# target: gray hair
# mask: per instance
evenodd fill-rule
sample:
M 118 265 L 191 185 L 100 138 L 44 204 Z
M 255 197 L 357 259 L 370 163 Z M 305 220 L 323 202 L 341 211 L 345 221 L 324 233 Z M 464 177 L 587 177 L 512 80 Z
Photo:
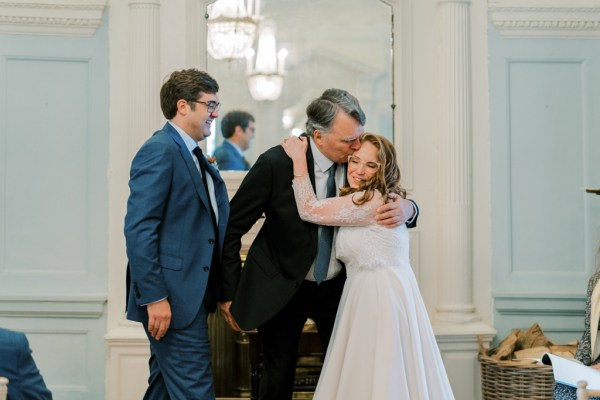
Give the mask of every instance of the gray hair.
M 333 123 L 335 117 L 340 110 L 344 112 L 364 126 L 366 122 L 366 117 L 357 99 L 345 90 L 332 88 L 325 90 L 321 96 L 310 103 L 306 110 L 307 117 L 306 128 L 306 133 L 309 137 L 313 137 L 315 129 L 324 133 L 328 133 Z

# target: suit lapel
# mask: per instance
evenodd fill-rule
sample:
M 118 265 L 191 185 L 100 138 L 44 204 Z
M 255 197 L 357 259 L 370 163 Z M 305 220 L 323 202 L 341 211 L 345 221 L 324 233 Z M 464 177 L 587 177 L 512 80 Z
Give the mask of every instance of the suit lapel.
M 225 227 L 224 223 L 228 220 L 228 213 L 226 213 L 228 206 L 229 201 L 228 197 L 225 183 L 217 170 L 211 163 L 205 162 L 205 170 L 212 178 L 215 196 L 217 203 L 218 219 L 218 223 L 219 227 L 223 226 L 223 228 Z
M 308 141 L 307 156 L 306 154 L 309 178 L 311 182 L 313 188 L 314 189 L 316 194 L 315 180 L 314 163 L 314 159 L 311 148 L 310 143 L 311 138 L 303 134 L 304 135 L 301 135 L 306 137 Z
M 167 132 L 174 141 L 179 147 L 179 152 L 187 168 L 190 178 L 199 197 L 209 213 L 210 213 L 210 205 L 207 193 L 202 182 L 202 178 L 190 153 L 187 147 L 176 130 L 168 123 L 165 126 Z
M 307 157 L 307 165 L 309 177 L 313 189 L 316 194 L 315 180 L 314 163 L 314 159 L 311 148 L 310 143 L 311 137 L 306 136 L 308 141 L 309 141 L 308 145 L 306 159 Z M 318 226 L 315 224 L 311 224 L 312 228 L 311 233 L 314 245 L 317 246 L 318 236 Z M 294 208 L 296 205 L 294 202 Z
M 310 180 L 314 189 L 316 194 L 315 182 L 314 163 L 314 159 L 311 148 L 310 143 L 311 138 L 304 134 L 300 136 L 306 136 L 309 142 L 307 153 L 307 164 Z M 347 168 L 347 164 L 337 164 L 343 168 L 344 172 L 343 187 L 348 185 L 347 174 L 346 175 Z

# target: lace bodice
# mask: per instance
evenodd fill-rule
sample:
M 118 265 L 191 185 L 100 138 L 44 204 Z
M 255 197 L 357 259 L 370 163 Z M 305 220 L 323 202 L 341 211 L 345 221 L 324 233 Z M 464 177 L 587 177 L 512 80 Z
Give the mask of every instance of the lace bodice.
M 351 276 L 362 270 L 371 270 L 379 268 L 410 268 L 409 259 L 409 247 L 408 232 L 405 225 L 390 229 L 376 224 L 366 226 L 354 227 L 340 227 L 336 239 L 336 257 L 345 264 L 347 275 Z
M 409 239 L 406 224 L 392 229 L 378 225 L 374 219 L 377 208 L 383 204 L 383 197 L 378 191 L 370 201 L 362 205 L 355 205 L 352 201 L 352 196 L 361 196 L 360 192 L 352 195 L 318 200 L 307 176 L 294 179 L 293 184 L 294 192 L 299 213 L 303 220 L 323 225 L 341 226 L 337 234 L 336 245 L 336 255 L 346 266 L 348 277 L 363 269 L 373 269 L 382 267 L 391 268 L 398 268 L 409 267 Z

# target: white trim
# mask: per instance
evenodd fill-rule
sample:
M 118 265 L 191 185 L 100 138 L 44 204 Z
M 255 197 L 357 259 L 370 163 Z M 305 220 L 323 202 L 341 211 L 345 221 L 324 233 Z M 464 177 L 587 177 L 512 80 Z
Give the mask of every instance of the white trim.
M 36 0 L 20 2 L 12 0 L 0 0 L 0 33 L 19 34 L 80 36 L 88 37 L 93 35 L 102 22 L 102 14 L 106 5 L 106 0 Z
M 551 296 L 546 295 L 500 294 L 494 294 L 495 310 L 502 315 L 534 315 L 538 316 L 542 315 L 559 316 L 583 316 L 585 312 L 585 304 L 586 300 L 584 294 L 554 294 Z
M 504 36 L 535 37 L 600 37 L 600 3 L 596 0 L 556 0 L 542 2 L 538 0 L 519 1 L 511 0 L 488 0 L 489 10 L 492 23 L 497 30 Z
M 107 296 L 103 293 L 98 295 L 62 297 L 22 297 L 4 296 L 0 297 L 0 317 L 21 317 L 68 318 L 87 318 L 96 319 L 104 316 L 104 307 L 107 301 Z

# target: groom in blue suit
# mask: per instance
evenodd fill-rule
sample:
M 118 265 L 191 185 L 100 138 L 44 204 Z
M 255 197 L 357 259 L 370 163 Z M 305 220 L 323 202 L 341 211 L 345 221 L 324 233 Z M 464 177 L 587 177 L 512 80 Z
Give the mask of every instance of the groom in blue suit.
M 0 376 L 9 379 L 8 390 L 8 400 L 14 399 L 18 400 L 22 399 L 51 400 L 53 395 L 49 392 L 32 356 L 32 351 L 26 336 L 24 333 L 0 328 Z
M 220 259 L 224 235 L 229 215 L 229 204 L 225 185 L 218 172 L 205 158 L 197 144 L 211 134 L 210 127 L 220 108 L 217 82 L 206 73 L 195 69 L 174 71 L 161 88 L 160 98 L 163 114 L 169 120 L 165 126 L 144 143 L 132 161 L 129 185 L 130 190 L 125 221 L 125 232 L 128 261 L 128 319 L 141 322 L 149 338 L 151 351 L 149 384 L 144 399 L 186 399 L 215 400 L 210 361 L 211 357 L 206 315 L 215 310 L 218 296 Z

